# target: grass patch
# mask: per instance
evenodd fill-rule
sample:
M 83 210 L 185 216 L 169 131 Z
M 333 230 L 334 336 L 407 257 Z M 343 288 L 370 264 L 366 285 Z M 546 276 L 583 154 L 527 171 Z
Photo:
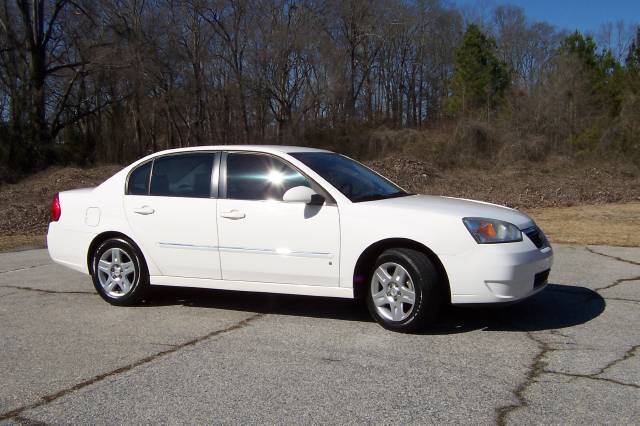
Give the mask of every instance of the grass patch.
M 46 244 L 46 239 L 45 235 L 11 235 L 9 236 L 0 236 L 0 252 L 5 251 L 10 251 L 24 249 L 40 248 L 44 248 Z
M 621 204 L 586 205 L 567 207 L 531 209 L 526 211 L 546 233 L 552 243 L 564 243 L 584 245 L 605 245 L 635 247 L 640 246 L 640 203 L 626 203 Z

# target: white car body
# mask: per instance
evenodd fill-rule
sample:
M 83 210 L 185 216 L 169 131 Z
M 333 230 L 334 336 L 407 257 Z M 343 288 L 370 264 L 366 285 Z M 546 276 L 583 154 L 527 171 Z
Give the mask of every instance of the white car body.
M 488 203 L 437 196 L 415 195 L 374 201 L 352 202 L 318 174 L 289 154 L 296 152 L 327 152 L 309 148 L 274 146 L 210 146 L 163 151 L 146 157 L 125 168 L 95 188 L 61 192 L 59 196 L 62 212 L 60 219 L 50 224 L 47 239 L 50 256 L 58 263 L 89 275 L 90 256 L 96 241 L 107 235 L 124 235 L 138 246 L 147 264 L 151 285 L 176 286 L 353 298 L 366 279 L 362 264 L 369 248 L 407 244 L 425 250 L 446 276 L 452 304 L 472 304 L 517 301 L 540 291 L 546 283 L 546 279 L 534 286 L 537 274 L 546 273 L 552 266 L 552 248 L 548 245 L 539 248 L 525 234 L 520 242 L 496 244 L 478 244 L 461 221 L 466 217 L 485 217 L 510 222 L 522 230 L 536 226 L 531 218 L 522 212 Z M 183 198 L 143 195 L 126 195 L 125 188 L 129 172 L 153 158 L 179 153 L 200 152 L 258 152 L 277 157 L 294 166 L 326 191 L 336 202 L 314 207 L 298 202 L 238 200 L 222 198 Z M 212 182 L 217 187 L 221 167 L 215 166 Z

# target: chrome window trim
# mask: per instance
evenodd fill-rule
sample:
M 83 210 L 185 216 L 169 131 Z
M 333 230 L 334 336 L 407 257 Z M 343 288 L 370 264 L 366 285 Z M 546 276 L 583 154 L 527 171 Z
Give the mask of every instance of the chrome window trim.
M 270 255 L 290 257 L 320 258 L 327 259 L 333 259 L 334 257 L 333 253 L 326 252 L 304 251 L 293 251 L 264 248 L 233 247 L 227 246 L 199 245 L 182 243 L 162 242 L 158 242 L 156 246 L 163 248 L 194 250 L 229 252 L 256 254 Z
M 222 153 L 220 150 L 201 150 L 196 151 L 187 151 L 164 154 L 158 155 L 139 164 L 128 172 L 126 177 L 125 184 L 124 195 L 130 195 L 154 197 L 158 197 L 159 196 L 150 194 L 151 184 L 156 160 L 162 158 L 181 155 L 204 154 L 212 154 L 214 157 L 212 163 L 210 190 L 210 197 L 197 197 L 175 196 L 166 196 L 173 198 L 206 199 L 217 199 L 219 194 L 220 161 Z M 147 189 L 147 194 L 143 195 L 137 194 L 129 194 L 128 190 L 130 175 L 134 172 L 148 163 L 152 163 L 149 175 Z

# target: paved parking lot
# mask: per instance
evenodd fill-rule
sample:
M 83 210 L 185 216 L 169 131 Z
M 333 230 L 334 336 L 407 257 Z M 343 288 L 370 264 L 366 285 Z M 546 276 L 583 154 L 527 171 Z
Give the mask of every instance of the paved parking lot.
M 449 309 L 435 329 L 420 335 L 403 335 L 386 331 L 370 320 L 364 308 L 347 300 L 194 290 L 164 289 L 141 307 L 117 308 L 104 303 L 94 291 L 89 278 L 51 263 L 45 249 L 0 254 L 0 421 L 13 424 L 112 423 L 446 423 L 501 424 L 546 423 L 637 423 L 640 416 L 640 248 L 556 246 L 556 261 L 547 290 L 522 303 L 503 308 Z

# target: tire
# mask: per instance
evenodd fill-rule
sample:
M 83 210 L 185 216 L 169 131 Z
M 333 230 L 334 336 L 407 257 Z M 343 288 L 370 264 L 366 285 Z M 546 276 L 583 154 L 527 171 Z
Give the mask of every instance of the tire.
M 443 303 L 442 280 L 437 270 L 429 258 L 423 253 L 412 249 L 402 248 L 385 250 L 377 259 L 372 269 L 366 293 L 367 307 L 372 317 L 386 329 L 401 332 L 413 332 L 418 331 L 430 325 L 434 322 Z
M 139 303 L 145 296 L 149 290 L 149 277 L 147 267 L 143 257 L 137 248 L 128 240 L 120 238 L 113 238 L 107 240 L 98 246 L 92 257 L 92 277 L 95 289 L 105 301 L 113 305 L 122 306 L 130 306 Z

